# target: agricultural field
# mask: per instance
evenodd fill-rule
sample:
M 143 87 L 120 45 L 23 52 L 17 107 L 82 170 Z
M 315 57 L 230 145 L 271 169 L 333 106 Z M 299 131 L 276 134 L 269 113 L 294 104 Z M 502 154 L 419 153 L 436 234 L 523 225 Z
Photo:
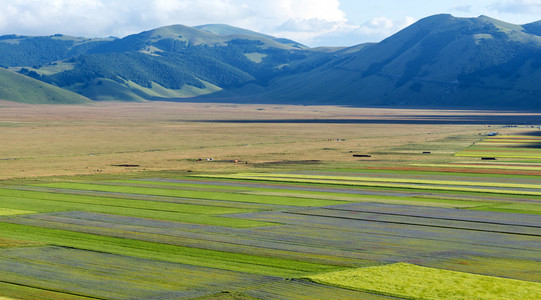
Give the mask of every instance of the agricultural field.
M 0 151 L 0 298 L 29 299 L 437 299 L 513 299 L 538 298 L 541 293 L 541 164 L 535 157 L 504 156 L 504 148 L 527 152 L 537 144 L 537 128 L 485 124 L 505 124 L 518 115 L 450 111 L 446 112 L 358 109 L 334 107 L 240 106 L 221 104 L 149 103 L 115 104 L 90 106 L 44 107 L 5 104 L 0 111 L 0 136 L 9 142 Z M 456 292 L 472 285 L 481 287 L 467 295 Z M 502 133 L 497 136 L 486 136 L 496 128 Z M 469 155 L 486 146 L 481 156 Z M 518 117 L 536 120 L 536 114 Z M 481 160 L 489 154 L 496 160 Z M 452 122 L 460 112 L 460 122 Z

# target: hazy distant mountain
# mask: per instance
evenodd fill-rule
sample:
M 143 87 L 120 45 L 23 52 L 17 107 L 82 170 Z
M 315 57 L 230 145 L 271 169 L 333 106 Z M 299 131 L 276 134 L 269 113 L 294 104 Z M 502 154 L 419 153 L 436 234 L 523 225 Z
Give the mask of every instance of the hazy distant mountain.
M 476 18 L 456 18 L 450 15 L 437 15 L 423 19 L 398 33 L 379 43 L 335 59 L 301 76 L 288 76 L 272 82 L 271 90 L 265 97 L 288 102 L 300 99 L 305 103 L 329 103 L 358 105 L 436 107 L 541 108 L 541 22 L 521 26 L 510 24 L 483 16 Z
M 136 100 L 191 98 L 195 101 L 211 101 L 275 102 L 301 104 L 344 104 L 362 106 L 450 107 L 481 108 L 541 109 L 541 21 L 520 26 L 506 23 L 484 16 L 477 18 L 456 18 L 450 15 L 435 15 L 422 20 L 379 43 L 369 43 L 347 48 L 320 47 L 311 49 L 296 42 L 222 24 L 215 24 L 192 27 L 176 25 L 159 28 L 122 38 L 88 39 L 56 35 L 48 37 L 25 37 L 13 35 L 0 37 L 0 65 L 34 78 L 83 95 L 94 100 Z

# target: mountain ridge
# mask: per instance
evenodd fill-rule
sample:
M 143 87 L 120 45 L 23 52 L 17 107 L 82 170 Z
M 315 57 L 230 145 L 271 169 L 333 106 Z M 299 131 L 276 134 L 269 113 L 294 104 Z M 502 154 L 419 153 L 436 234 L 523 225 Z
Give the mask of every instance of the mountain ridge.
M 222 24 L 211 24 L 192 27 L 181 25 L 165 26 L 120 38 L 96 39 L 75 38 L 61 35 L 46 37 L 24 37 L 13 35 L 0 37 L 0 64 L 22 74 L 88 97 L 94 100 L 122 100 L 129 101 L 162 100 L 271 102 L 297 104 L 329 104 L 365 106 L 440 107 L 541 109 L 541 27 L 541 21 L 522 25 L 511 24 L 486 16 L 474 18 L 457 18 L 447 13 L 424 18 L 378 43 L 367 43 L 345 48 L 322 47 L 310 48 L 296 42 Z M 33 54 L 40 43 L 47 46 L 39 58 Z M 22 53 L 18 56 L 10 57 L 5 53 Z

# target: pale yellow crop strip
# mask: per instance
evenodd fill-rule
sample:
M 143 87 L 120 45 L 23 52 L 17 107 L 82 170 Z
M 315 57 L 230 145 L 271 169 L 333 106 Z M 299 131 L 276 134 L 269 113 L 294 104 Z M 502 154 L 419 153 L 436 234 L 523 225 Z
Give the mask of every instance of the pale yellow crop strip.
M 351 176 L 337 176 L 315 175 L 291 174 L 272 174 L 250 173 L 242 173 L 236 175 L 249 176 L 278 177 L 283 178 L 297 178 L 333 180 L 337 180 L 369 182 L 379 182 L 404 183 L 438 185 L 448 185 L 457 186 L 455 185 L 470 186 L 497 187 L 506 188 L 518 188 L 541 189 L 541 184 L 528 184 L 510 183 L 488 182 L 457 181 L 443 180 L 428 180 L 420 179 L 398 178 L 363 177 Z
M 390 265 L 353 269 L 313 275 L 306 278 L 318 283 L 345 288 L 410 299 L 503 299 L 507 300 L 516 299 L 541 299 L 541 283 L 475 274 L 441 269 L 430 268 L 404 263 L 399 263 Z
M 541 192 L 531 191 L 504 190 L 494 189 L 480 189 L 463 187 L 445 186 L 417 185 L 397 184 L 389 183 L 367 182 L 342 181 L 336 180 L 312 179 L 283 178 L 256 176 L 232 175 L 228 176 L 224 175 L 195 175 L 199 177 L 236 179 L 255 180 L 276 181 L 280 182 L 303 183 L 330 184 L 339 185 L 362 186 L 375 187 L 392 188 L 415 189 L 450 191 L 491 193 L 502 194 L 520 195 L 541 196 Z
M 0 208 L 0 216 L 16 215 L 27 214 L 31 214 L 36 213 L 35 211 L 17 210 L 14 209 Z
M 513 166 L 491 165 L 475 165 L 455 164 L 412 164 L 412 166 L 431 167 L 441 167 L 464 168 L 471 168 L 488 169 L 492 169 L 515 170 L 528 170 L 539 171 L 541 170 L 541 166 L 532 167 L 522 166 L 516 165 L 518 166 Z

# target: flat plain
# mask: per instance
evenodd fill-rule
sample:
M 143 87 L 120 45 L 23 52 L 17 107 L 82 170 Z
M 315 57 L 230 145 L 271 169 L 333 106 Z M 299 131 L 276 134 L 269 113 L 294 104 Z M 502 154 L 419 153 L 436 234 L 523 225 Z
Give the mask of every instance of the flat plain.
M 0 113 L 0 195 L 0 296 L 10 298 L 39 299 L 131 299 L 135 298 L 186 299 L 390 299 L 394 298 L 437 299 L 453 295 L 458 299 L 520 299 L 541 294 L 541 160 L 538 156 L 541 114 L 509 112 L 443 111 L 311 106 L 210 104 L 194 103 L 104 103 L 76 106 L 38 106 L 1 102 Z M 350 285 L 350 274 L 357 272 L 376 279 L 372 269 L 383 278 L 368 286 Z M 451 288 L 465 286 L 480 279 L 486 287 L 461 297 Z M 424 292 L 420 295 L 408 289 L 388 291 L 381 286 L 411 286 L 416 280 Z M 413 275 L 396 276 L 394 266 L 406 268 Z M 439 284 L 418 277 L 437 272 Z

